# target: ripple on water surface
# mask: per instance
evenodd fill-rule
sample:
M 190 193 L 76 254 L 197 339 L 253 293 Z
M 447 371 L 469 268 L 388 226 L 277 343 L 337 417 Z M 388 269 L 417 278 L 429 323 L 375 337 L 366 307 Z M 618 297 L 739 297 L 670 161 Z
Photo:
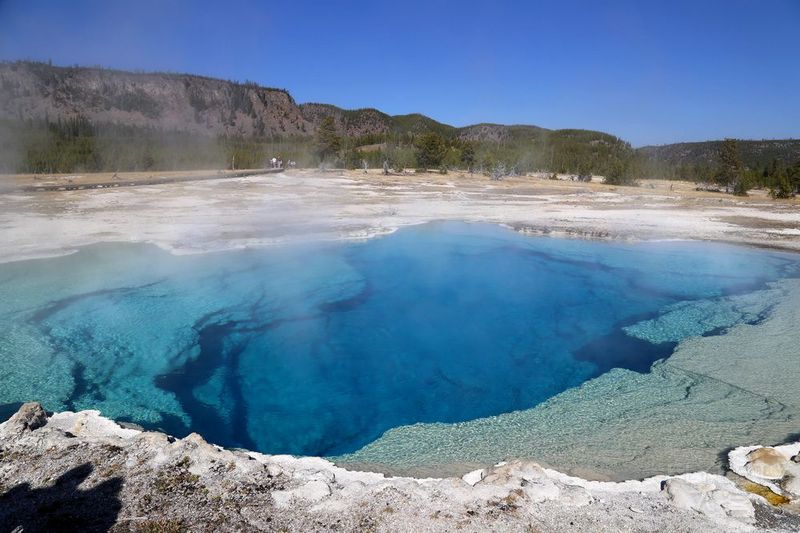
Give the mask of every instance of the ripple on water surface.
M 265 452 L 338 456 L 341 461 L 384 465 L 393 472 L 467 462 L 481 463 L 517 454 L 564 462 L 548 432 L 562 440 L 560 447 L 585 456 L 564 463 L 610 473 L 627 472 L 624 464 L 658 446 L 658 435 L 630 439 L 629 429 L 665 421 L 650 414 L 669 405 L 676 416 L 692 416 L 693 430 L 719 433 L 726 416 L 782 416 L 780 406 L 796 405 L 765 387 L 736 385 L 737 372 L 710 378 L 722 363 L 705 342 L 720 340 L 738 327 L 754 328 L 737 345 L 756 336 L 791 293 L 787 285 L 769 283 L 797 275 L 797 256 L 715 244 L 686 242 L 622 244 L 525 237 L 503 228 L 480 224 L 436 223 L 411 228 L 363 243 L 291 246 L 177 257 L 147 245 L 95 245 L 65 257 L 0 265 L 0 405 L 32 399 L 43 401 L 50 410 L 99 408 L 105 415 L 182 435 L 195 430 L 220 445 L 247 447 Z M 692 409 L 738 395 L 740 412 Z M 619 461 L 605 460 L 613 440 L 626 437 L 634 444 L 621 447 Z M 646 470 L 632 466 L 629 476 Z

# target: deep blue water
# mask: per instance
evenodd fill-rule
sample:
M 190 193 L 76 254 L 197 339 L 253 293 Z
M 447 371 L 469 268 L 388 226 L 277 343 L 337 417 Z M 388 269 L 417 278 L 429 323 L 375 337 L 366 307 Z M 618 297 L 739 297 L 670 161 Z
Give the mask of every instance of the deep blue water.
M 276 453 L 335 455 L 355 451 L 392 427 L 419 422 L 458 422 L 531 407 L 616 366 L 646 373 L 653 361 L 670 355 L 675 343 L 654 344 L 627 335 L 622 327 L 653 317 L 673 303 L 753 291 L 771 280 L 797 275 L 796 256 L 716 244 L 693 242 L 618 244 L 529 237 L 492 225 L 437 223 L 408 228 L 370 242 L 291 246 L 178 257 L 146 245 L 112 244 L 90 246 L 71 256 L 0 265 L 0 404 L 40 399 L 49 410 L 98 408 L 109 416 L 182 435 L 195 430 L 214 443 Z

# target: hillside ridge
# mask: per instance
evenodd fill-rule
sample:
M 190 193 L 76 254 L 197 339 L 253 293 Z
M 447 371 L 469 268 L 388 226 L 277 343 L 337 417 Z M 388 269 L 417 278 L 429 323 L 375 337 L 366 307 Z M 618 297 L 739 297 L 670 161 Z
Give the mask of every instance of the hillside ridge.
M 481 123 L 456 128 L 420 113 L 391 115 L 374 108 L 344 109 L 333 104 L 310 102 L 298 104 L 288 90 L 192 74 L 164 72 L 136 72 L 100 67 L 61 66 L 29 61 L 0 62 L 0 155 L 6 154 L 0 169 L 29 171 L 167 168 L 245 164 L 262 165 L 257 152 L 265 150 L 256 143 L 273 142 L 268 151 L 283 153 L 306 164 L 314 164 L 313 158 L 303 156 L 313 152 L 314 137 L 324 119 L 332 116 L 337 133 L 348 140 L 343 147 L 378 146 L 383 151 L 370 156 L 369 165 L 376 166 L 389 159 L 407 167 L 416 163 L 401 147 L 412 145 L 419 134 L 434 132 L 448 139 L 451 146 L 474 145 L 474 164 L 481 168 L 492 168 L 498 160 L 520 171 L 539 170 L 583 174 L 623 173 L 634 159 L 644 177 L 696 179 L 712 175 L 722 140 L 666 144 L 636 148 L 610 133 L 579 129 L 549 129 L 534 125 Z M 743 164 L 749 169 L 767 175 L 769 169 L 794 165 L 800 160 L 800 139 L 746 140 L 739 142 Z M 116 139 L 114 147 L 94 143 L 90 148 L 80 146 L 82 138 L 94 137 L 111 127 L 113 132 L 99 137 Z M 126 138 L 138 138 L 138 149 L 123 148 Z M 344 162 L 351 166 L 360 166 L 363 152 Z M 71 149 L 68 154 L 57 144 L 66 138 Z M 453 156 L 445 164 L 464 163 Z M 236 147 L 224 139 L 240 139 Z M 193 146 L 179 153 L 175 147 Z M 246 139 L 252 146 L 241 146 Z M 218 152 L 201 157 L 203 152 Z
M 484 123 L 459 127 L 440 122 L 421 113 L 391 115 L 374 108 L 345 109 L 332 104 L 316 102 L 297 103 L 288 90 L 262 86 L 249 81 L 241 82 L 185 73 L 159 72 L 135 72 L 101 67 L 59 66 L 27 61 L 0 62 L 0 119 L 19 120 L 54 120 L 82 117 L 96 123 L 113 123 L 210 135 L 277 136 L 311 136 L 325 116 L 333 115 L 338 132 L 349 137 L 392 134 L 414 134 L 433 131 L 467 140 L 502 140 L 525 133 L 533 135 L 550 130 L 534 125 L 508 125 Z

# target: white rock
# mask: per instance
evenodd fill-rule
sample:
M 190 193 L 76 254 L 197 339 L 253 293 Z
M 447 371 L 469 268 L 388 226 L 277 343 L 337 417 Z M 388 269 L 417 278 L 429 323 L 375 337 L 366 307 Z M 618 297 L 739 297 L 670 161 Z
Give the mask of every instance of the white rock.
M 473 487 L 461 479 L 452 478 L 450 479 L 443 479 L 436 483 L 436 494 L 438 498 L 450 500 L 463 505 L 471 503 L 479 499 L 488 499 L 494 497 L 501 497 L 507 493 L 494 487 Z
M 271 495 L 276 507 L 279 508 L 286 508 L 290 507 L 293 497 L 292 491 L 286 490 L 280 491 L 273 491 Z
M 681 479 L 674 478 L 665 480 L 663 489 L 671 503 L 678 508 L 688 510 L 690 509 L 697 510 L 701 507 L 704 497 L 703 492 L 693 484 Z
M 591 504 L 595 499 L 589 494 L 587 490 L 582 487 L 575 485 L 565 485 L 561 490 L 559 500 L 560 502 L 570 506 L 581 507 Z
M 331 490 L 328 484 L 323 481 L 315 480 L 293 489 L 272 492 L 272 497 L 277 507 L 286 508 L 290 506 L 293 502 L 298 500 L 312 503 L 316 503 L 326 498 L 331 495 Z
M 307 483 L 294 490 L 294 495 L 298 498 L 312 502 L 317 502 L 331 495 L 331 490 L 328 484 L 320 480 L 315 480 Z
M 339 492 L 340 496 L 347 499 L 352 498 L 361 494 L 365 491 L 366 486 L 363 482 L 355 481 L 348 484 L 341 488 Z
M 561 492 L 560 488 L 551 480 L 547 479 L 537 479 L 525 483 L 522 489 L 525 495 L 534 503 L 540 503 L 546 501 L 550 501 L 559 499 Z
M 522 481 L 530 481 L 538 479 L 547 478 L 547 476 L 543 469 L 536 463 L 528 461 L 522 461 L 516 460 L 505 463 L 501 463 L 487 471 L 485 475 L 480 481 L 479 484 L 488 484 L 500 486 L 507 486 L 510 488 L 516 488 L 522 486 Z
M 486 472 L 483 468 L 478 470 L 474 470 L 464 475 L 461 479 L 465 482 L 470 485 L 474 485 L 483 479 Z
M 781 488 L 790 496 L 794 499 L 800 498 L 800 477 L 792 475 L 785 478 L 781 483 Z
M 319 470 L 317 471 L 304 471 L 296 473 L 300 479 L 305 479 L 311 481 L 321 481 L 327 484 L 334 483 L 335 481 L 335 477 L 334 473 L 328 470 Z
M 41 405 L 37 402 L 29 402 L 22 405 L 19 409 L 8 421 L 3 424 L 2 429 L 3 434 L 9 433 L 12 434 L 20 434 L 32 431 L 44 426 L 49 422 L 46 413 Z
M 749 498 L 744 493 L 721 489 L 710 483 L 692 483 L 682 479 L 672 478 L 664 482 L 664 491 L 669 501 L 678 508 L 688 510 L 693 510 L 717 520 L 724 520 L 729 517 L 748 522 L 752 521 L 755 511 Z
M 122 427 L 115 422 L 111 420 L 101 416 L 99 411 L 93 410 L 88 410 L 75 413 L 69 412 L 54 413 L 48 420 L 48 425 L 72 433 L 73 435 L 91 438 L 98 438 L 107 439 L 115 437 L 122 439 L 129 439 L 135 437 L 141 433 L 139 430 Z
M 265 469 L 267 473 L 270 477 L 277 477 L 284 474 L 284 469 L 277 465 L 278 464 L 269 463 L 265 465 Z
M 800 464 L 793 462 L 787 462 L 785 465 L 785 472 L 787 476 L 791 476 L 800 477 Z
M 746 467 L 749 472 L 765 479 L 779 479 L 783 477 L 785 473 L 785 466 L 788 461 L 788 458 L 773 448 L 769 447 L 762 447 L 754 450 L 747 454 L 747 462 Z
M 725 511 L 727 515 L 735 518 L 746 519 L 750 519 L 754 518 L 755 510 L 751 501 L 746 495 L 720 490 L 716 490 L 710 493 L 710 499 L 720 506 Z

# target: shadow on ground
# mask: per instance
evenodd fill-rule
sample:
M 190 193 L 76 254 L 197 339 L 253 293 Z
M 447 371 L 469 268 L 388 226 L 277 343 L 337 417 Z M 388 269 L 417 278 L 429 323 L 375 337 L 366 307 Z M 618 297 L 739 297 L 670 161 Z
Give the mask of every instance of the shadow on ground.
M 19 531 L 26 533 L 37 532 L 94 532 L 107 531 L 115 522 L 121 507 L 119 495 L 123 483 L 122 478 L 117 477 L 109 479 L 89 489 L 78 488 L 87 479 L 93 470 L 93 466 L 87 463 L 69 470 L 59 477 L 52 486 L 34 489 L 27 483 L 22 483 L 0 494 L 0 533 Z

